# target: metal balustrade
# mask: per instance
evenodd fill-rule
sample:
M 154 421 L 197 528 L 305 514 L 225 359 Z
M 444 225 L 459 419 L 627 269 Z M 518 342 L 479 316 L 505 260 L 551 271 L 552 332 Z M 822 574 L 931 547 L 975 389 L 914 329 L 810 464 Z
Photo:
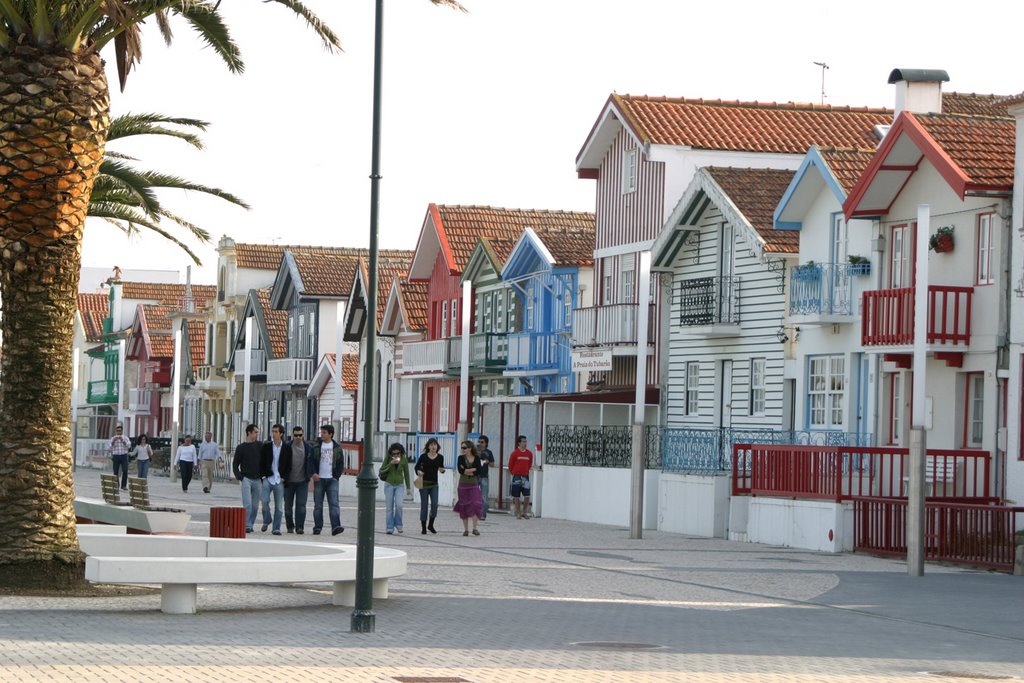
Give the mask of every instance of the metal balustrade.
M 632 462 L 632 426 L 623 426 L 548 425 L 545 432 L 544 451 L 544 464 L 592 467 L 629 468 Z M 648 428 L 645 440 L 645 469 L 656 469 L 660 467 L 659 454 L 656 448 L 651 448 L 650 436 L 652 428 Z
M 694 278 L 681 281 L 676 290 L 676 302 L 679 312 L 679 323 L 684 326 L 701 326 L 719 324 L 739 324 L 739 300 L 740 278 L 735 276 L 713 277 Z
M 117 380 L 98 380 L 96 381 L 89 381 L 87 389 L 87 403 L 116 403 L 118 400 L 118 384 Z
M 851 301 L 851 269 L 849 264 L 806 264 L 793 268 L 790 272 L 790 313 L 794 315 L 850 315 L 852 310 Z

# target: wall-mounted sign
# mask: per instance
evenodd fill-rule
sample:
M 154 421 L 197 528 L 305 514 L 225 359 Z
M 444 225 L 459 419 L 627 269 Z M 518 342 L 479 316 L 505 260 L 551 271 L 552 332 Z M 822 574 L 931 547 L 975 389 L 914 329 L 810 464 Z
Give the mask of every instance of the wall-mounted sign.
M 609 348 L 582 348 L 572 350 L 571 354 L 572 366 L 572 372 L 612 371 L 612 350 Z

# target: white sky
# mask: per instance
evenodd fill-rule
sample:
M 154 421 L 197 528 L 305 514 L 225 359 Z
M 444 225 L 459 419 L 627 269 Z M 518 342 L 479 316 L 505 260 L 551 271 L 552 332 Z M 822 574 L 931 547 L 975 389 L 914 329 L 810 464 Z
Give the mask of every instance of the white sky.
M 950 73 L 949 91 L 1012 94 L 1024 90 L 1019 44 L 1024 4 L 1017 2 L 934 3 L 910 2 L 693 2 L 681 0 L 464 0 L 468 15 L 434 6 L 427 0 L 387 0 L 385 16 L 380 247 L 413 249 L 428 203 L 477 204 L 517 208 L 594 210 L 594 182 L 575 178 L 574 160 L 610 92 L 717 99 L 820 102 L 821 71 L 814 61 L 826 61 L 826 103 L 892 107 L 894 93 L 886 78 L 893 67 L 945 69 Z M 224 233 L 239 241 L 368 246 L 373 27 L 374 0 L 305 0 L 341 36 L 345 52 L 331 56 L 286 8 L 253 0 L 222 0 L 221 8 L 246 63 L 246 73 L 236 77 L 177 19 L 174 46 L 166 49 L 156 30 L 147 29 L 143 58 L 121 94 L 111 70 L 112 113 L 151 112 L 209 120 L 204 152 L 170 141 L 116 147 L 140 158 L 142 167 L 169 171 L 237 194 L 253 206 L 250 211 L 193 195 L 166 196 L 168 206 L 211 232 L 213 245 L 194 245 L 204 263 L 193 282 L 214 283 L 215 241 Z M 190 261 L 180 250 L 155 235 L 131 239 L 100 221 L 86 228 L 83 265 L 183 270 Z

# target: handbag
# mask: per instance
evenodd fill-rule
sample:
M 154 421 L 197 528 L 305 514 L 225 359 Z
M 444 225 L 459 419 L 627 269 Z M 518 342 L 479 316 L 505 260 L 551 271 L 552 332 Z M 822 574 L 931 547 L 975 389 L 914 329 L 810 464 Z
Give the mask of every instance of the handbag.
M 423 479 L 422 475 L 418 475 L 413 481 L 413 486 L 417 489 L 422 489 L 423 485 Z
M 385 481 L 385 483 L 387 479 L 387 475 L 385 473 L 385 467 L 382 465 L 380 469 L 379 468 L 378 476 L 381 481 Z

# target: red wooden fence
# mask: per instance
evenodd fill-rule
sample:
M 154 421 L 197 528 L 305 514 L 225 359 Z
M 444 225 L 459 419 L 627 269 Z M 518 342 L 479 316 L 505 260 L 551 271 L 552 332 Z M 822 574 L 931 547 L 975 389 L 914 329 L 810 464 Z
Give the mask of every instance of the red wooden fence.
M 900 288 L 868 291 L 863 293 L 862 306 L 862 344 L 866 346 L 892 346 L 913 344 L 914 326 L 914 288 Z M 936 344 L 966 345 L 970 343 L 973 288 L 934 285 L 928 287 L 928 310 L 927 343 Z

